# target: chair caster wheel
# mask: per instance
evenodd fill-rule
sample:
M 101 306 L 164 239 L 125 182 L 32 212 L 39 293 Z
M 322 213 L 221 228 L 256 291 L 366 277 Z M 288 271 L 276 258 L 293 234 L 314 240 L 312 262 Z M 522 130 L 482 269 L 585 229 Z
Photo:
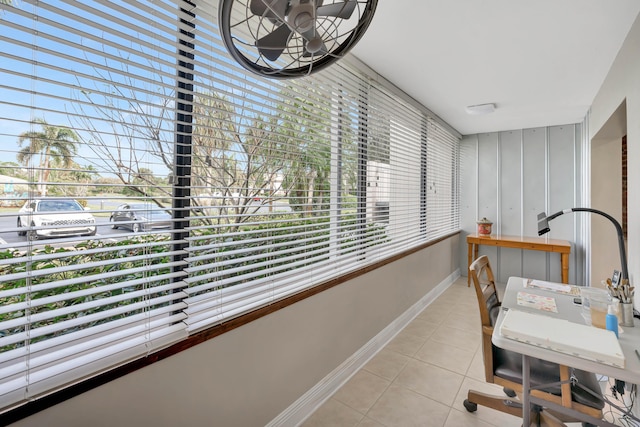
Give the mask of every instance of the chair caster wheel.
M 464 406 L 468 412 L 475 412 L 477 409 L 477 404 L 469 401 L 468 399 L 465 399 L 463 403 Z
M 514 398 L 512 397 L 516 397 L 516 392 L 513 390 L 505 387 L 504 389 L 503 387 L 503 392 L 509 397 Z

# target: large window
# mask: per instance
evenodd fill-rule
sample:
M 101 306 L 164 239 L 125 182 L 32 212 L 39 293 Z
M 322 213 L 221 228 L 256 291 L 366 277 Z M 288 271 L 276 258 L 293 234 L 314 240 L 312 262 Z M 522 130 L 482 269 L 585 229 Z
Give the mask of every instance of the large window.
M 216 1 L 148 0 L 20 1 L 1 3 L 0 27 L 0 312 L 0 412 L 188 338 L 193 334 L 458 230 L 458 136 L 445 125 L 388 85 L 379 84 L 355 59 L 345 60 L 319 74 L 295 80 L 272 81 L 245 74 L 227 55 L 218 36 Z

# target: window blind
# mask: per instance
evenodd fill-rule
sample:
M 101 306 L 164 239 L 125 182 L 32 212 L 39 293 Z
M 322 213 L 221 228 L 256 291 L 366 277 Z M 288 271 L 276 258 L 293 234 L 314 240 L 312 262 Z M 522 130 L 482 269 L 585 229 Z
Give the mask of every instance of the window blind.
M 1 132 L 0 199 L 0 399 L 3 411 L 187 338 L 190 334 L 250 312 L 458 229 L 457 136 L 400 92 L 378 83 L 356 60 L 345 60 L 312 76 L 294 80 L 267 80 L 244 73 L 223 49 L 217 25 L 217 2 L 172 0 L 19 1 L 0 5 L 0 128 Z
M 176 141 L 176 48 L 179 39 L 180 17 L 189 18 L 174 4 L 168 2 L 22 1 L 4 5 L 0 17 L 0 73 L 0 128 L 2 132 L 2 174 L 5 182 L 2 203 L 2 247 L 0 287 L 0 400 L 6 408 L 91 376 L 185 338 L 184 262 L 175 259 L 170 177 Z M 163 229 L 151 229 L 155 205 L 167 219 Z M 123 204 L 137 205 L 114 223 L 114 214 Z M 130 230 L 141 226 L 150 230 L 134 233 Z M 80 210 L 71 210 L 78 202 Z
M 427 144 L 426 191 L 427 239 L 434 239 L 442 236 L 459 226 L 460 213 L 459 206 L 459 140 L 438 121 L 433 117 L 427 117 Z

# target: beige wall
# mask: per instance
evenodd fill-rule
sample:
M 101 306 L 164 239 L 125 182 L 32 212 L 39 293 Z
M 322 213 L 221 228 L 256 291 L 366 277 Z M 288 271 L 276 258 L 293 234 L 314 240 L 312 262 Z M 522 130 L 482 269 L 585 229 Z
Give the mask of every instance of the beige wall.
M 631 283 L 636 285 L 640 280 L 640 168 L 636 167 L 640 164 L 640 15 L 632 27 L 592 105 L 589 120 L 589 136 L 594 138 L 614 114 L 618 108 L 626 99 L 626 118 L 628 155 L 628 260 Z M 636 308 L 640 307 L 638 303 L 640 298 L 636 298 L 635 304 Z M 599 244 L 595 240 L 591 242 L 593 246 Z M 592 162 L 598 161 L 592 157 Z
M 621 138 L 593 140 L 591 144 L 591 207 L 600 210 L 612 216 L 621 223 L 622 219 L 622 172 L 620 167 L 622 150 Z M 620 260 L 618 238 L 614 227 L 610 221 L 600 215 L 591 215 L 591 270 L 591 286 L 604 287 L 601 282 L 612 275 L 614 269 L 620 269 Z
M 431 247 L 267 316 L 186 351 L 71 399 L 18 422 L 13 426 L 84 427 L 168 426 L 227 426 L 240 427 L 263 426 L 271 421 L 355 353 L 396 319 L 431 292 L 458 268 L 459 239 L 457 235 Z

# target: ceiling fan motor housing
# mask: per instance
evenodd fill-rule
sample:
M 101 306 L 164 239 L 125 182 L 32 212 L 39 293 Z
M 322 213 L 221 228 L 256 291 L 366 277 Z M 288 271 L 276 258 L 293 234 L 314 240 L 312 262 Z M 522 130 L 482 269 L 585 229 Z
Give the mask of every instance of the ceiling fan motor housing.
M 286 18 L 288 24 L 295 32 L 302 33 L 306 32 L 314 28 L 315 18 L 315 6 L 311 3 L 299 3 L 292 6 Z

